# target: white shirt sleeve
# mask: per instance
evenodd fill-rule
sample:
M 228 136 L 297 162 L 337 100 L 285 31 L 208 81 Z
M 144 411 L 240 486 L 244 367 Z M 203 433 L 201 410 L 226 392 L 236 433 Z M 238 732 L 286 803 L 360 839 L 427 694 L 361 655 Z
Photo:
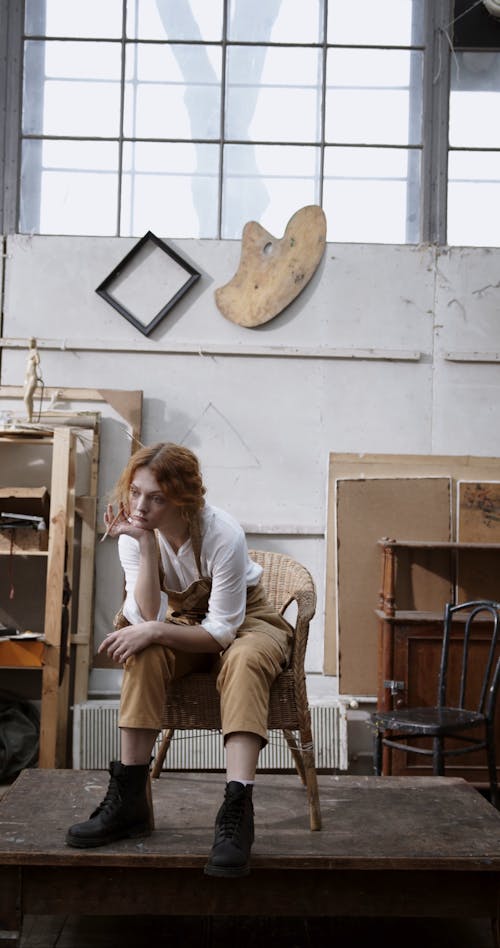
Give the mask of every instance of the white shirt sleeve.
M 213 559 L 211 572 L 212 586 L 207 615 L 200 624 L 220 643 L 222 649 L 227 648 L 235 638 L 238 629 L 243 622 L 246 614 L 248 552 L 243 530 L 240 534 L 233 536 L 231 543 L 226 542 L 213 552 Z
M 118 537 L 118 549 L 120 561 L 125 575 L 125 589 L 126 595 L 122 610 L 125 617 L 131 624 L 138 624 L 145 621 L 136 602 L 134 592 L 139 570 L 139 543 L 131 537 L 123 534 Z M 156 619 L 160 621 L 165 620 L 168 604 L 168 595 L 162 590 L 160 606 Z
M 255 586 L 260 578 L 263 569 L 249 557 L 244 531 L 232 517 L 216 508 L 207 508 L 206 527 L 202 542 L 201 561 L 202 575 L 212 580 L 208 611 L 201 624 L 220 645 L 221 651 L 225 650 L 235 638 L 246 616 L 247 588 Z M 118 542 L 119 556 L 125 575 L 126 598 L 123 607 L 123 612 L 128 621 L 134 624 L 145 621 L 139 610 L 134 594 L 139 568 L 139 543 L 127 535 L 121 535 Z M 170 581 L 184 588 L 199 577 L 191 545 L 187 544 L 175 554 L 160 536 L 160 542 L 167 589 Z M 157 621 L 165 620 L 168 604 L 168 594 L 162 591 Z

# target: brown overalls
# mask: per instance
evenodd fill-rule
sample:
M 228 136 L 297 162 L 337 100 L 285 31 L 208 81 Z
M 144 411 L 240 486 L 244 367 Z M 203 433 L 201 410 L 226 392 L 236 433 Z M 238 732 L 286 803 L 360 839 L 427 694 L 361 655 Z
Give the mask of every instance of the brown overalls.
M 127 659 L 124 668 L 120 705 L 119 727 L 160 730 L 162 726 L 162 714 L 168 682 L 191 672 L 213 668 L 217 670 L 217 688 L 220 694 L 223 737 L 235 732 L 249 732 L 257 734 L 267 743 L 267 727 L 270 686 L 286 665 L 289 655 L 292 632 L 290 625 L 268 603 L 261 583 L 247 590 L 246 616 L 232 643 L 220 655 L 188 653 L 160 645 L 151 645 Z M 199 548 L 193 536 L 193 548 L 200 578 L 182 591 L 165 589 L 169 603 L 166 620 L 181 624 L 200 623 L 207 613 L 212 580 L 201 576 Z M 117 619 L 117 627 L 127 623 Z M 163 570 L 161 580 L 163 588 Z

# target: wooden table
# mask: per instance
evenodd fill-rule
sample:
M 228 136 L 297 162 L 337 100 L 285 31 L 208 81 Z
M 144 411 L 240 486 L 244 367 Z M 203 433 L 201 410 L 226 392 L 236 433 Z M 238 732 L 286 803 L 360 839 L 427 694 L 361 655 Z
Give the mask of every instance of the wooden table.
M 500 893 L 500 814 L 469 784 L 460 778 L 319 776 L 324 829 L 314 833 L 309 830 L 305 793 L 295 775 L 259 775 L 254 793 L 256 828 L 251 875 L 243 879 L 216 879 L 201 872 L 212 842 L 214 816 L 222 796 L 223 774 L 168 774 L 153 784 L 156 832 L 145 840 L 124 840 L 106 847 L 86 851 L 71 849 L 63 843 L 67 826 L 86 817 L 102 797 L 107 784 L 106 771 L 30 770 L 23 772 L 0 802 L 0 927 L 13 945 L 24 915 L 207 915 L 279 917 L 354 916 L 498 917 Z

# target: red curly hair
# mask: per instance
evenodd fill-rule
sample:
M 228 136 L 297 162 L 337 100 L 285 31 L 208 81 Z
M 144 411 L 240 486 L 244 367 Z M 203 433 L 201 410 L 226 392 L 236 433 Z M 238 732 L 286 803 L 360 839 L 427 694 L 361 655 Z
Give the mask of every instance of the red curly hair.
M 148 447 L 143 447 L 133 454 L 117 482 L 114 493 L 118 502 L 122 503 L 127 509 L 130 487 L 138 468 L 145 467 L 152 472 L 165 496 L 182 510 L 183 515 L 189 520 L 195 518 L 204 505 L 204 497 L 206 490 L 203 484 L 198 458 L 189 449 L 177 444 L 160 442 Z

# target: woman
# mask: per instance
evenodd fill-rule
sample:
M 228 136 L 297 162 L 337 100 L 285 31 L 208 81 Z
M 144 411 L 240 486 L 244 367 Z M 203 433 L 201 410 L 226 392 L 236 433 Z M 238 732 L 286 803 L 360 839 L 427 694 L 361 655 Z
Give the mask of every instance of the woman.
M 228 513 L 206 504 L 198 459 L 189 449 L 170 443 L 160 443 L 140 449 L 132 456 L 117 485 L 118 514 L 109 504 L 104 519 L 110 535 L 118 538 L 119 557 L 125 574 L 126 596 L 122 611 L 126 625 L 110 633 L 99 648 L 124 668 L 120 705 L 121 761 L 110 763 L 111 780 L 106 797 L 88 821 L 70 827 L 66 843 L 79 848 L 96 847 L 124 837 L 147 835 L 150 831 L 149 809 L 146 795 L 151 753 L 161 725 L 165 693 L 169 680 L 195 670 L 216 667 L 226 759 L 227 779 L 224 799 L 216 818 L 214 843 L 205 870 L 208 875 L 237 876 L 249 874 L 250 851 L 254 835 L 252 793 L 259 752 L 267 742 L 267 722 L 270 687 L 288 660 L 291 632 L 289 624 L 268 605 L 260 580 L 262 568 L 250 559 L 243 529 Z

